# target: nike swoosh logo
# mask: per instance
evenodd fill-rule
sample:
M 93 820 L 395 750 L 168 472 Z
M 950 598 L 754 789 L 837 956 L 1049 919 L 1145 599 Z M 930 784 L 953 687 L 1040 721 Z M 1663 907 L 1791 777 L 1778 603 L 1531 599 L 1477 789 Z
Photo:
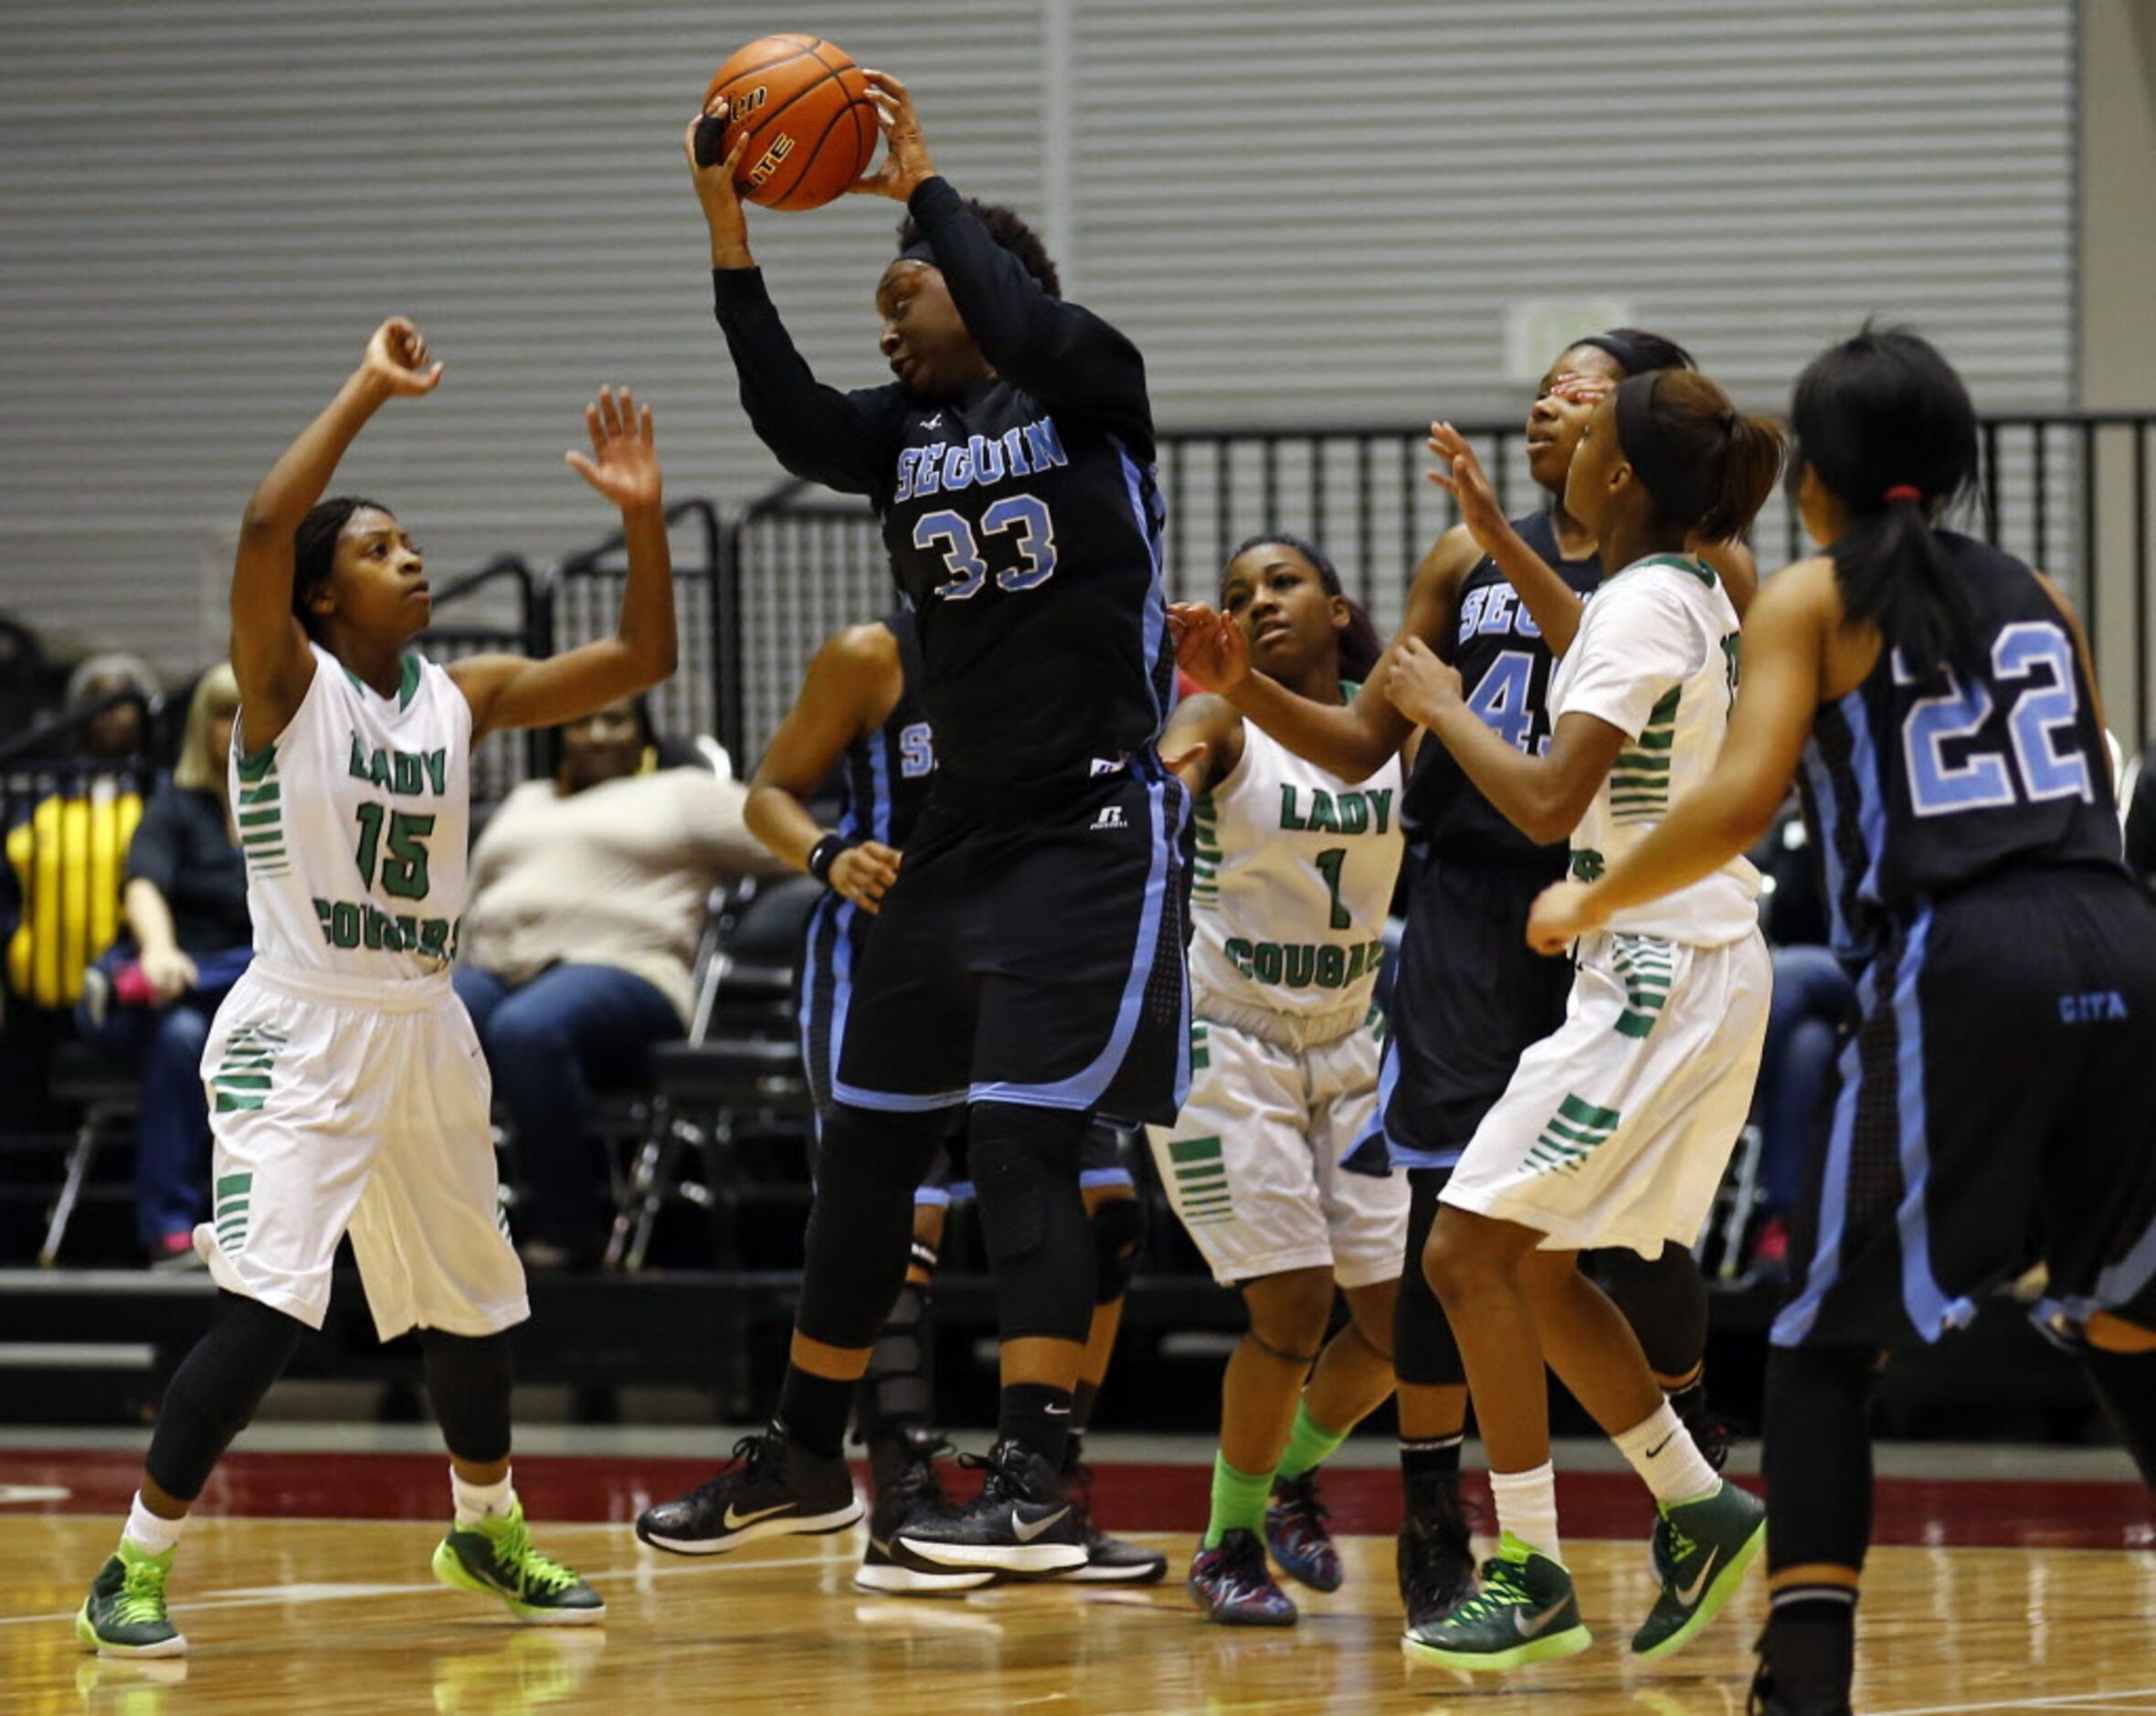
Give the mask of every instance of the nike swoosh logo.
M 737 1530 L 761 1520 L 784 1511 L 790 1504 L 784 1503 L 745 1514 L 738 1514 L 734 1505 L 730 1503 L 723 1518 L 724 1526 L 730 1531 Z
M 1704 1566 L 1695 1580 L 1687 1586 L 1675 1587 L 1675 1593 L 1679 1602 L 1687 1609 L 1696 1606 L 1710 1578 L 1719 1557 L 1718 1549 L 1709 1554 Z
M 1014 1509 L 1012 1516 L 1012 1523 L 1015 1535 L 1021 1543 L 1031 1542 L 1068 1515 L 1070 1510 L 1067 1506 L 1029 1525 L 1021 1520 Z
M 1520 1637 L 1531 1639 L 1540 1635 L 1557 1619 L 1561 1611 L 1561 1606 L 1554 1605 L 1538 1616 L 1530 1623 L 1522 1609 L 1516 1607 L 1512 1612 L 1515 1627 Z
M 1673 1441 L 1675 1433 L 1673 1432 L 1654 1446 L 1646 1450 L 1645 1458 L 1652 1459 L 1658 1456 Z
M 1068 1406 L 1049 1405 L 1043 1409 L 1047 1415 L 1068 1416 L 1073 1409 Z

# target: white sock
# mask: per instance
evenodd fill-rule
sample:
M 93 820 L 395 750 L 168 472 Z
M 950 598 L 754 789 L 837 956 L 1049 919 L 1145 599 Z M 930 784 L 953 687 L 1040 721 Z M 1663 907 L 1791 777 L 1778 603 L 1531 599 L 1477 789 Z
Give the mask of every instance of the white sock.
M 452 1465 L 450 1473 L 455 1516 L 459 1525 L 469 1526 L 483 1517 L 507 1515 L 515 1502 L 511 1473 L 505 1471 L 500 1481 L 491 1485 L 475 1484 L 462 1478 Z
M 1515 1473 L 1490 1472 L 1489 1476 L 1500 1531 L 1508 1531 L 1538 1553 L 1562 1565 L 1553 1465 L 1547 1462 L 1532 1470 Z
M 177 1543 L 186 1522 L 185 1518 L 167 1519 L 150 1511 L 138 1490 L 133 1498 L 123 1536 L 138 1548 L 153 1555 L 163 1555 Z
M 1702 1456 L 1671 1404 L 1666 1400 L 1652 1416 L 1612 1439 L 1660 1503 L 1666 1507 L 1703 1499 L 1718 1491 L 1722 1481 Z

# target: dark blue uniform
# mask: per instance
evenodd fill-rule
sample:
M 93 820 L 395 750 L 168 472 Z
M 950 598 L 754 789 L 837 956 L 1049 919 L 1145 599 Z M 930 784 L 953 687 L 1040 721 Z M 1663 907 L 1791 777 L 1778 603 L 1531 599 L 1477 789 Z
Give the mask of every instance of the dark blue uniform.
M 1182 961 L 1188 874 L 1187 795 L 1156 755 L 1174 670 L 1160 574 L 1162 514 L 1142 359 L 1126 337 L 1088 312 L 1049 297 L 940 179 L 929 181 L 909 205 L 969 331 L 996 372 L 951 399 L 929 400 L 894 385 L 845 394 L 817 383 L 789 341 L 756 270 L 715 272 L 717 306 L 755 429 L 793 473 L 869 497 L 879 514 L 895 578 L 918 620 L 923 659 L 920 702 L 937 736 L 935 780 L 854 982 L 833 1087 L 840 1102 L 914 1112 L 984 1099 L 1106 1113 L 1135 1121 L 1171 1119 L 1187 1084 L 1187 987 Z
M 928 795 L 936 765 L 933 733 L 917 696 L 923 671 L 917 634 L 910 610 L 901 609 L 881 620 L 897 642 L 903 676 L 900 694 L 882 726 L 850 742 L 842 759 L 843 801 L 836 831 L 851 839 L 872 840 L 904 853 Z M 852 1002 L 853 979 L 876 918 L 834 891 L 827 891 L 808 916 L 798 973 L 798 1019 L 807 1075 L 819 1118 L 832 1100 L 834 1073 Z M 1131 1183 L 1114 1131 L 1098 1124 L 1089 1129 L 1081 1152 L 1081 1185 Z M 930 1170 L 915 1201 L 945 1203 L 968 1188 L 951 1185 L 951 1151 L 946 1146 Z M 963 1129 L 962 1111 L 953 1110 L 954 1132 Z
M 1380 1073 L 1379 1111 L 1393 1165 L 1417 1169 L 1451 1167 L 1510 1079 L 1522 1052 L 1561 1023 L 1573 975 L 1569 961 L 1534 958 L 1523 945 L 1528 909 L 1537 895 L 1565 874 L 1567 844 L 1536 845 L 1488 801 L 1442 744 L 1423 742 L 1402 801 L 1410 844 L 1409 908 L 1388 1012 L 1389 1034 Z M 1543 751 L 1550 736 L 1547 699 L 1554 656 L 1495 562 L 1485 557 L 1463 581 L 1452 661 L 1461 673 L 1466 702 L 1489 726 L 1524 751 Z M 1560 560 L 1550 517 L 1539 513 L 1513 522 L 1522 537 L 1583 597 L 1601 582 L 1600 559 Z
M 1975 610 L 1980 665 L 1918 684 L 1889 650 L 1860 688 L 1818 711 L 1802 779 L 1840 954 L 1860 969 L 1857 1020 L 1842 1050 L 1825 1141 L 1796 1225 L 1796 1288 L 1773 1329 L 1774 1342 L 1898 1346 L 1968 1321 L 1978 1295 L 2041 1259 L 2049 1266 L 2052 1314 L 2075 1323 L 2097 1308 L 2149 1317 L 2156 1249 L 2156 906 L 2125 871 L 2107 746 L 2069 629 L 2026 566 L 1970 537 L 1938 537 Z

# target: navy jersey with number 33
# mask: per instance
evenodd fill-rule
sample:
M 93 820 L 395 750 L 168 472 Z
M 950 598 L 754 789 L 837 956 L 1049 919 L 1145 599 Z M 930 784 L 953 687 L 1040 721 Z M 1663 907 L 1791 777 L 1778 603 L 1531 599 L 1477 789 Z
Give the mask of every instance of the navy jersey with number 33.
M 994 370 L 953 398 L 926 399 L 895 383 L 845 394 L 815 382 L 781 325 L 756 270 L 716 270 L 716 301 L 754 429 L 793 473 L 872 499 L 899 587 L 916 614 L 925 662 L 921 697 L 935 731 L 939 770 L 962 786 L 990 787 L 1087 776 L 1093 758 L 1116 759 L 1151 743 L 1164 721 L 1174 669 L 1159 575 L 1163 508 L 1155 482 L 1153 434 L 1142 359 L 1127 338 L 1087 311 L 1049 296 L 1012 254 L 997 245 L 947 183 L 936 178 L 916 190 L 910 206 L 969 332 Z

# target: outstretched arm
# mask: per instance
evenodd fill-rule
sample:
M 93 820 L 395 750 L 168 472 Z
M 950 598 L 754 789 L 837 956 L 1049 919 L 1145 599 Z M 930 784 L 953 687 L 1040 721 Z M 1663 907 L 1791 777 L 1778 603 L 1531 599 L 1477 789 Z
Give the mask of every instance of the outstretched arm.
M 443 365 L 428 363 L 427 344 L 410 322 L 394 317 L 375 331 L 359 366 L 319 415 L 287 449 L 255 489 L 242 521 L 230 593 L 231 636 L 229 651 L 244 709 L 244 743 L 257 750 L 284 731 L 312 683 L 315 662 L 292 608 L 296 531 L 328 485 L 344 452 L 375 412 L 392 397 L 424 395 L 439 383 Z
M 1822 696 L 1830 636 L 1840 623 L 1829 562 L 1820 561 L 1787 572 L 1763 587 L 1742 634 L 1739 694 L 1715 768 L 1705 780 L 1677 800 L 1660 823 L 1592 884 L 1564 882 L 1545 892 L 1533 907 L 1528 928 L 1529 945 L 1545 953 L 1559 953 L 1577 937 L 1601 927 L 1616 911 L 1662 897 L 1700 879 L 1751 848 L 1771 825 L 1799 764 Z M 1811 575 L 1813 566 L 1826 567 L 1823 577 Z
M 751 832 L 772 853 L 797 869 L 815 875 L 810 860 L 823 842 L 836 837 L 808 812 L 807 802 L 848 746 L 883 725 L 903 692 L 904 666 L 895 638 L 887 627 L 873 623 L 849 628 L 826 641 L 812 659 L 792 707 L 777 728 L 751 781 L 744 816 Z M 902 853 L 881 842 L 865 840 L 828 858 L 819 879 L 866 912 L 878 913 L 882 897 L 896 879 Z
M 852 396 L 818 382 L 782 323 L 749 249 L 746 224 L 735 177 L 751 130 L 742 126 L 724 159 L 707 165 L 698 163 L 695 138 L 706 117 L 701 114 L 686 130 L 683 145 L 694 188 L 710 230 L 715 312 L 735 365 L 743 404 L 756 433 L 790 473 L 842 492 L 874 494 L 887 467 L 874 407 L 876 392 Z
M 1554 654 L 1561 656 L 1569 651 L 1576 635 L 1584 602 L 1578 593 L 1518 535 L 1496 502 L 1495 493 L 1470 443 L 1448 422 L 1432 423 L 1427 445 L 1441 463 L 1426 473 L 1432 482 L 1453 496 L 1460 507 L 1463 522 L 1482 552 L 1492 558 L 1517 591 Z
M 1301 696 L 1250 668 L 1247 644 L 1234 622 L 1203 604 L 1176 604 L 1169 609 L 1180 667 L 1189 675 L 1293 752 L 1352 782 L 1367 779 L 1404 749 L 1415 728 L 1385 695 L 1386 666 L 1380 662 L 1348 705 L 1326 705 Z M 1416 571 L 1396 642 L 1414 637 L 1436 649 L 1445 647 L 1456 620 L 1461 581 L 1481 555 L 1465 528 L 1456 526 L 1441 536 Z
M 626 387 L 617 395 L 602 387 L 596 403 L 585 410 L 592 453 L 568 452 L 566 461 L 620 509 L 628 570 L 615 635 L 539 661 L 514 655 L 481 655 L 457 662 L 448 670 L 472 707 L 475 740 L 496 729 L 554 726 L 571 721 L 650 687 L 672 674 L 678 656 L 671 558 L 650 408 L 637 407 Z
M 904 202 L 928 243 L 969 334 L 998 372 L 1042 401 L 1115 420 L 1150 444 L 1152 430 L 1143 360 L 1130 339 L 1093 313 L 1049 294 L 1014 254 L 997 244 L 951 185 L 936 174 L 911 95 L 898 78 L 872 69 L 864 75 L 888 144 L 883 167 L 851 188 Z

